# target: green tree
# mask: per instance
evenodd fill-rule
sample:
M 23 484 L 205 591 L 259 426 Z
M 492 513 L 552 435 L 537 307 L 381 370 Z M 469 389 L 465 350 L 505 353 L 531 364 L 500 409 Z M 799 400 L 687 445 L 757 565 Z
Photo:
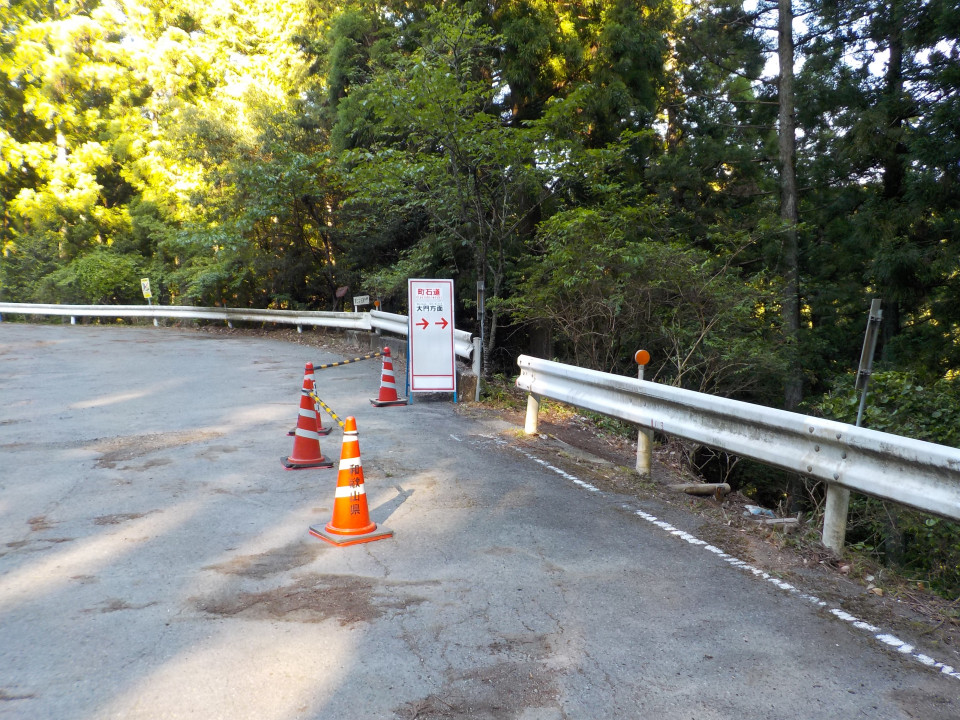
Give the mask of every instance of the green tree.
M 957 28 L 943 4 L 900 0 L 819 3 L 810 56 L 800 78 L 807 90 L 799 121 L 816 131 L 809 135 L 809 184 L 816 188 L 810 202 L 819 234 L 812 249 L 820 267 L 838 272 L 825 275 L 816 288 L 824 300 L 814 297 L 815 314 L 825 316 L 824 333 L 837 313 L 861 314 L 871 293 L 882 297 L 884 310 L 882 356 L 886 362 L 936 375 L 958 368 L 958 318 L 955 301 L 957 286 L 957 144 L 949 140 L 953 121 L 946 118 L 957 102 Z
M 137 72 L 120 43 L 121 33 L 118 18 L 110 10 L 92 5 L 89 14 L 70 14 L 58 19 L 24 22 L 4 49 L 2 72 L 9 84 L 15 85 L 20 115 L 28 120 L 18 127 L 8 126 L 3 138 L 3 169 L 7 216 L 4 243 L 3 286 L 27 293 L 22 299 L 38 299 L 34 282 L 95 247 L 107 246 L 130 230 L 124 206 L 131 196 L 131 188 L 123 176 L 117 154 L 118 126 L 135 114 L 142 101 Z
M 532 131 L 503 123 L 496 110 L 496 51 L 499 41 L 477 15 L 451 7 L 428 12 L 418 29 L 417 46 L 408 54 L 395 52 L 369 82 L 340 100 L 337 113 L 342 124 L 353 118 L 376 131 L 375 137 L 367 146 L 344 153 L 340 163 L 348 196 L 347 210 L 362 218 L 362 225 L 389 223 L 388 218 L 398 215 L 419 227 L 395 265 L 368 270 L 369 283 L 396 294 L 408 277 L 433 272 L 460 278 L 470 288 L 475 280 L 484 280 L 490 300 L 485 355 L 496 345 L 501 299 L 505 296 L 507 273 L 518 252 L 520 238 L 542 191 L 541 174 L 535 164 Z

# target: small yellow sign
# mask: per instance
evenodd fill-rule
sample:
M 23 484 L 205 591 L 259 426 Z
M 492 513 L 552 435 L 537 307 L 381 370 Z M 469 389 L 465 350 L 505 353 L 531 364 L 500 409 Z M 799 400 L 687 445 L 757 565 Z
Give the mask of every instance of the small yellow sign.
M 142 278 L 141 281 L 141 286 L 144 298 L 149 300 L 152 296 L 149 278 Z

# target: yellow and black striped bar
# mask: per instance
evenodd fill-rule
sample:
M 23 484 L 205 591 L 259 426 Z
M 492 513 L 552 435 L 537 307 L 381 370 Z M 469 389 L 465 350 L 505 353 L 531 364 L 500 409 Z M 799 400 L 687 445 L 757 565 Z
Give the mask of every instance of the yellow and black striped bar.
M 370 354 L 342 361 L 326 364 L 314 365 L 314 369 L 318 370 L 330 368 L 344 365 L 355 362 L 374 358 L 381 357 L 382 353 L 380 352 Z
M 323 409 L 342 429 L 345 427 L 344 423 L 336 413 L 319 398 L 316 394 L 311 392 L 309 394 L 313 401 Z

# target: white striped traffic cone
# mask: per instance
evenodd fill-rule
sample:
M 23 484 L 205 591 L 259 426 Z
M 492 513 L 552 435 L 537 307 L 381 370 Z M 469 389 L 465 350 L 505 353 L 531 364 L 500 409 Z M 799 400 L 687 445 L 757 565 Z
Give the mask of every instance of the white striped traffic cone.
M 331 432 L 332 428 L 323 426 L 321 408 L 314 402 L 314 408 L 316 419 L 317 433 L 322 436 L 326 436 Z M 313 363 L 308 362 L 305 366 L 304 380 L 309 379 L 312 381 L 314 389 L 317 387 Z M 296 427 L 287 432 L 287 436 L 295 436 Z
M 408 400 L 399 398 L 397 392 L 391 356 L 389 347 L 384 347 L 382 352 L 383 358 L 383 363 L 380 388 L 378 398 L 369 400 L 373 405 L 378 407 L 394 405 L 406 405 Z
M 301 399 L 297 425 L 294 438 L 294 446 L 291 455 L 280 461 L 288 469 L 323 468 L 333 468 L 333 462 L 322 455 L 319 443 L 319 436 L 316 426 L 316 415 L 314 402 L 311 396 L 313 389 L 313 381 L 305 377 L 301 394 Z
M 344 423 L 344 432 L 332 520 L 325 526 L 310 526 L 309 534 L 338 546 L 343 546 L 369 542 L 393 536 L 393 531 L 378 527 L 370 518 L 366 496 L 363 471 L 360 456 L 358 434 L 355 417 L 349 416 Z

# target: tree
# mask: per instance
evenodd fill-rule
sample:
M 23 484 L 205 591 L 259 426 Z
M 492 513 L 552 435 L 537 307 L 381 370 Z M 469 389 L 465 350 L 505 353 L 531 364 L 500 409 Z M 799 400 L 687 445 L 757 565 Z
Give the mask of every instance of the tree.
M 792 0 L 778 0 L 778 47 L 779 72 L 778 95 L 778 150 L 780 181 L 780 217 L 783 223 L 782 269 L 784 278 L 783 305 L 782 313 L 785 338 L 791 343 L 794 356 L 799 350 L 800 311 L 799 214 L 799 196 L 795 163 L 796 145 L 794 78 L 794 50 L 793 27 L 794 18 Z M 784 405 L 785 409 L 792 411 L 797 409 L 803 397 L 803 386 L 799 360 L 792 361 L 792 372 L 786 379 Z
M 16 112 L 25 120 L 21 126 L 8 126 L 2 139 L 4 160 L 3 169 L 7 211 L 2 286 L 24 292 L 22 299 L 38 299 L 36 281 L 49 291 L 61 283 L 43 284 L 43 278 L 93 248 L 107 245 L 130 232 L 130 222 L 124 207 L 131 195 L 131 187 L 123 176 L 119 160 L 124 125 L 135 120 L 142 101 L 137 70 L 119 43 L 121 33 L 117 18 L 109 10 L 93 5 L 88 14 L 70 14 L 57 19 L 23 22 L 9 41 L 3 59 L 3 75 L 15 89 L 10 95 L 20 104 L 8 103 L 7 113 Z
M 340 164 L 349 198 L 345 206 L 364 218 L 364 227 L 398 215 L 419 224 L 419 230 L 397 265 L 368 273 L 368 279 L 384 291 L 397 293 L 409 277 L 433 272 L 462 278 L 471 288 L 474 280 L 484 280 L 488 294 L 489 323 L 484 351 L 489 369 L 489 353 L 495 345 L 508 271 L 515 258 L 522 230 L 543 188 L 541 174 L 536 166 L 532 131 L 504 124 L 495 109 L 496 48 L 500 42 L 481 21 L 480 16 L 449 7 L 429 12 L 418 30 L 417 45 L 409 55 L 400 52 L 382 60 L 382 68 L 370 81 L 338 102 L 339 134 L 357 137 L 356 127 L 365 126 L 376 134 L 367 146 L 344 153 Z M 342 128 L 354 118 L 349 130 Z
M 817 4 L 818 22 L 810 29 L 815 38 L 800 79 L 808 89 L 801 113 L 802 122 L 818 131 L 809 139 L 810 182 L 817 186 L 815 209 L 821 240 L 816 247 L 820 267 L 839 269 L 837 280 L 824 278 L 823 292 L 845 287 L 850 309 L 841 306 L 843 313 L 861 315 L 871 293 L 882 296 L 884 309 L 882 359 L 901 368 L 911 367 L 936 376 L 958 366 L 956 304 L 944 301 L 956 291 L 957 253 L 956 191 L 958 148 L 949 138 L 949 109 L 956 106 L 956 26 L 944 21 L 942 4 L 904 0 L 884 0 L 880 2 L 834 2 Z
M 559 212 L 541 224 L 512 303 L 520 320 L 548 317 L 558 329 L 558 356 L 575 364 L 611 372 L 635 372 L 632 356 L 638 347 L 646 348 L 656 360 L 648 377 L 689 389 L 728 396 L 751 397 L 765 394 L 781 382 L 783 369 L 778 359 L 778 333 L 758 310 L 771 302 L 773 293 L 757 278 L 744 278 L 736 269 L 733 256 L 720 257 L 689 247 L 670 227 L 670 207 L 651 198 L 631 203 L 611 203 L 610 207 L 573 208 Z

